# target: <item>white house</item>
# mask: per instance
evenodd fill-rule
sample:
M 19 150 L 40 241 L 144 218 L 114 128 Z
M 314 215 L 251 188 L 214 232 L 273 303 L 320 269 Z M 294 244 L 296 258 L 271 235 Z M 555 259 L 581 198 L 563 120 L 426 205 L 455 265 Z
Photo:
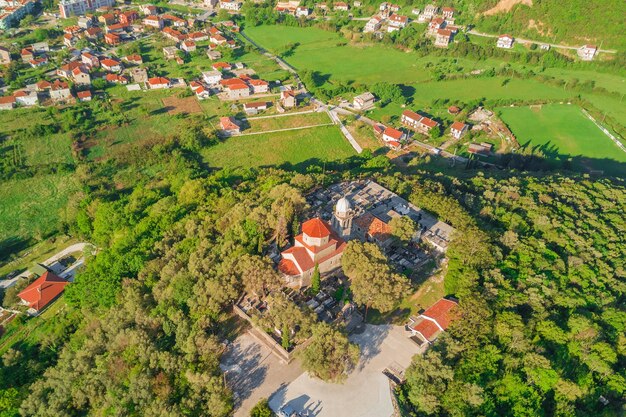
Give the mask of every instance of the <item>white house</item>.
M 450 128 L 450 132 L 452 136 L 456 139 L 459 139 L 468 131 L 469 127 L 468 125 L 457 121 L 452 124 Z
M 4 97 L 0 97 L 0 110 L 10 110 L 14 108 L 16 104 L 16 98 L 13 96 L 2 96 Z
M 373 16 L 366 24 L 364 28 L 364 32 L 366 33 L 370 32 L 374 32 L 380 29 L 382 20 L 382 18 L 378 16 Z
M 307 17 L 309 14 L 309 9 L 306 7 L 302 6 L 298 6 L 295 13 L 296 17 Z
M 20 90 L 14 93 L 14 96 L 18 104 L 24 106 L 33 106 L 39 103 L 37 92 L 33 91 Z
M 597 47 L 594 45 L 585 45 L 578 49 L 577 53 L 580 58 L 585 61 L 592 61 L 597 51 Z
M 222 79 L 222 74 L 220 71 L 214 70 L 215 71 L 210 71 L 202 72 L 202 77 L 204 81 L 207 85 L 217 85 Z
M 499 48 L 511 49 L 513 47 L 514 39 L 513 37 L 507 34 L 499 35 L 496 46 Z
M 391 127 L 388 127 L 383 131 L 382 138 L 385 142 L 394 142 L 398 143 L 406 138 L 406 134 L 405 133 L 401 131 Z
M 363 110 L 371 108 L 374 104 L 375 100 L 375 96 L 370 92 L 366 92 L 359 95 L 354 98 L 353 103 L 353 107 L 359 110 Z
M 396 30 L 398 30 L 405 27 L 408 23 L 408 18 L 409 17 L 400 15 L 394 14 L 389 17 L 388 22 L 388 32 L 392 32 Z
M 153 77 L 148 80 L 148 85 L 149 89 L 166 89 L 171 87 L 171 83 L 169 79 L 165 77 Z
M 220 8 L 221 8 L 228 11 L 236 11 L 236 12 L 240 10 L 243 3 L 237 0 L 220 0 Z

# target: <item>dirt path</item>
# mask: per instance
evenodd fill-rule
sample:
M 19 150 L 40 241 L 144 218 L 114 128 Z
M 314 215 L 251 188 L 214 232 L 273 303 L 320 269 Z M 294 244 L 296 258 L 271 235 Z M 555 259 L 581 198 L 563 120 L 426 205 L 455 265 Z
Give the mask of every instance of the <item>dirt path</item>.
M 500 0 L 498 4 L 492 8 L 484 12 L 483 11 L 483 15 L 492 15 L 504 12 L 510 11 L 515 5 L 520 4 L 526 5 L 528 6 L 532 6 L 532 0 Z

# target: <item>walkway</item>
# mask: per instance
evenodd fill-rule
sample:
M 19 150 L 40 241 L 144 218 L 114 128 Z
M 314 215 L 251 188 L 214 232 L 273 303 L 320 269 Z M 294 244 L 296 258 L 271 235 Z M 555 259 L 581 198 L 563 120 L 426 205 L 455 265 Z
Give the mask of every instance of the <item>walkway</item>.
M 363 149 L 357 142 L 352 135 L 347 129 L 339 118 L 336 112 L 336 108 L 330 108 L 326 108 L 327 113 L 334 123 L 338 125 L 341 131 L 348 141 L 358 154 L 362 153 Z
M 548 45 L 553 48 L 560 49 L 574 50 L 578 50 L 580 47 L 564 45 L 560 44 L 553 44 L 540 41 L 530 40 L 515 37 L 515 42 L 522 44 L 532 44 L 534 43 L 539 45 L 541 44 Z M 466 33 L 482 37 L 494 38 L 498 38 L 500 35 L 489 34 L 481 32 L 475 30 L 471 30 Z M 598 49 L 597 52 L 614 54 L 618 52 L 615 50 Z

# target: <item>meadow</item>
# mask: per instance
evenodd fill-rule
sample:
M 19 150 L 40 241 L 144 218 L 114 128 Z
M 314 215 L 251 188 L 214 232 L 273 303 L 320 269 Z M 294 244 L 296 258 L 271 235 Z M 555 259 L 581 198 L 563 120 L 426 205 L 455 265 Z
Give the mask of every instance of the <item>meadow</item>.
M 325 161 L 333 161 L 340 160 L 355 154 L 353 149 L 336 126 L 321 126 L 319 127 L 298 130 L 246 136 L 235 136 L 213 147 L 205 148 L 202 152 L 203 158 L 211 167 L 220 168 L 253 167 L 280 165 L 286 163 L 294 165 L 298 169 L 304 170 L 306 166 Z
M 580 167 L 601 170 L 610 173 L 623 173 L 626 168 L 626 154 L 614 143 L 592 122 L 587 118 L 577 106 L 553 104 L 536 107 L 509 107 L 497 109 L 502 119 L 516 136 L 521 146 L 527 146 L 540 149 L 549 157 L 559 160 L 573 158 L 574 163 Z

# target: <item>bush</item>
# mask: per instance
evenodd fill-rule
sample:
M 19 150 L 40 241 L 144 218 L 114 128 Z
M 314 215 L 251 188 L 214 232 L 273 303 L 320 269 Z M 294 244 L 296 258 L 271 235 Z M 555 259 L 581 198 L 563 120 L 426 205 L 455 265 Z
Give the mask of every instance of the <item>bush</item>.
M 274 417 L 275 415 L 269 406 L 267 399 L 261 399 L 254 407 L 250 412 L 250 417 Z

